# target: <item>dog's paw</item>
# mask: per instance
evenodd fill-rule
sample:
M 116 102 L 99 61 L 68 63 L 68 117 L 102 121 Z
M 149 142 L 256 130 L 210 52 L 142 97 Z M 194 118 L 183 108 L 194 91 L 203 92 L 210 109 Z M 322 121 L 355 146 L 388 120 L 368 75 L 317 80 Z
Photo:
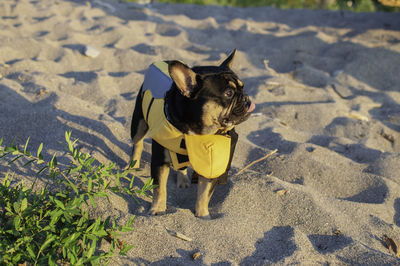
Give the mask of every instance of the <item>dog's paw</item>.
M 162 200 L 156 199 L 153 203 L 148 213 L 150 215 L 162 215 L 166 213 L 167 207 L 166 202 Z
M 212 219 L 210 214 L 203 216 L 196 215 L 196 217 L 201 219 L 204 220 L 211 220 Z
M 162 210 L 163 209 L 151 208 L 148 213 L 150 215 L 154 216 L 158 216 L 166 214 L 166 209 Z
M 195 211 L 195 216 L 198 218 L 205 220 L 211 220 L 211 216 L 208 210 L 209 209 L 198 209 L 196 210 Z

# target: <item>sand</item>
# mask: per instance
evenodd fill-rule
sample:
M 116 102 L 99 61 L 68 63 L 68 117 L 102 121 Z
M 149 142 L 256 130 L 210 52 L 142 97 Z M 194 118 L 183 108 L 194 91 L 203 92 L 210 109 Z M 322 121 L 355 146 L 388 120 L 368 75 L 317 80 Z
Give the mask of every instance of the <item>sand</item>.
M 394 13 L 354 13 L 333 11 L 283 10 L 272 8 L 238 8 L 207 6 L 155 4 L 149 5 L 128 4 L 110 0 L 74 1 L 49 0 L 24 1 L 2 0 L 0 6 L 0 135 L 10 142 L 15 137 L 22 145 L 29 136 L 32 148 L 44 141 L 47 155 L 56 152 L 62 158 L 64 147 L 57 142 L 63 140 L 65 130 L 72 130 L 72 136 L 80 139 L 80 147 L 94 155 L 102 162 L 114 161 L 123 167 L 128 161 L 131 148 L 130 121 L 135 99 L 147 67 L 155 60 L 178 59 L 190 65 L 218 64 L 234 48 L 239 49 L 233 67 L 245 84 L 245 88 L 257 106 L 251 118 L 237 127 L 240 137 L 228 184 L 218 186 L 209 207 L 214 220 L 206 221 L 196 218 L 193 213 L 196 187 L 177 189 L 172 175 L 169 182 L 168 203 L 171 213 L 161 216 L 151 217 L 146 214 L 150 206 L 149 199 L 141 199 L 139 204 L 131 198 L 113 195 L 97 209 L 96 215 L 117 217 L 121 223 L 136 215 L 134 232 L 125 234 L 123 238 L 135 247 L 124 257 L 115 258 L 111 265 L 201 265 L 260 265 L 277 264 L 324 265 L 383 264 L 400 265 L 400 260 L 391 254 L 381 238 L 384 234 L 400 242 L 400 16 Z M 142 164 L 144 169 L 137 173 L 139 185 L 149 176 L 150 143 L 147 139 Z M 236 175 L 245 166 L 275 149 L 279 152 Z M 192 241 L 185 241 L 168 234 L 165 227 L 190 237 Z M 201 257 L 194 261 L 191 255 L 200 251 Z M 86 46 L 90 46 L 89 56 L 85 56 Z

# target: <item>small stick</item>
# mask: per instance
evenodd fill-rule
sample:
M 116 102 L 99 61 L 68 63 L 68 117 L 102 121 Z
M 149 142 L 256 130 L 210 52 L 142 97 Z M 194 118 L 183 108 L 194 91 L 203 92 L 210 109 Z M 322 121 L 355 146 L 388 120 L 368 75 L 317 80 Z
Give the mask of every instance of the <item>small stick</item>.
M 257 163 L 268 158 L 274 154 L 278 152 L 278 149 L 276 149 L 274 150 L 265 156 L 261 158 L 257 159 L 257 160 L 252 162 L 245 167 L 243 168 L 234 175 L 238 175 L 240 174 L 248 168 Z
M 192 241 L 192 239 L 186 236 L 181 233 L 171 230 L 166 227 L 165 226 L 166 231 L 171 235 L 180 239 L 187 241 L 190 241 L 188 242 Z

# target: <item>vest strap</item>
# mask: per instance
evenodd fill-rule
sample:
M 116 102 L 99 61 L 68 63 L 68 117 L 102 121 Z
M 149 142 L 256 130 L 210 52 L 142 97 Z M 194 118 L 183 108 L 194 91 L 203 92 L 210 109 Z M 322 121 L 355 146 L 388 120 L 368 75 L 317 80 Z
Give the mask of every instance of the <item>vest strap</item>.
M 150 101 L 149 105 L 147 109 L 146 118 L 146 122 L 148 122 L 148 119 L 151 107 L 154 101 L 154 97 L 152 97 Z

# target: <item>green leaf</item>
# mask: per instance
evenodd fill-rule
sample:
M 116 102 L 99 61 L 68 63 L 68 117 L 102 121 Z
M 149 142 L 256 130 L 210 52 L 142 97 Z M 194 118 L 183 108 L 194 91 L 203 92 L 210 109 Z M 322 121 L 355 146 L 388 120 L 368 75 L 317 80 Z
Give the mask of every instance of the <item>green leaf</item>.
M 145 186 L 148 187 L 152 187 L 153 188 L 154 187 L 153 182 L 154 180 L 151 178 L 150 178 L 146 181 Z
M 31 159 L 33 160 L 30 160 L 23 165 L 23 167 L 25 167 L 34 162 L 35 161 L 37 160 L 35 159 Z
M 14 162 L 22 157 L 23 157 L 23 155 L 19 155 L 17 156 L 7 163 L 10 165 L 14 163 Z
M 111 181 L 107 181 L 109 182 L 105 182 L 103 186 L 103 189 L 106 190 L 108 189 L 111 183 Z
M 71 141 L 71 130 L 70 132 L 66 132 L 65 134 L 65 138 L 68 145 L 68 148 L 69 152 L 73 153 L 74 152 L 73 143 Z
M 126 224 L 126 226 L 131 226 L 133 223 L 135 218 L 134 214 L 128 221 Z
M 120 227 L 119 230 L 121 232 L 130 232 L 134 230 L 134 228 L 126 226 L 122 226 L 124 227 Z
M 39 146 L 38 150 L 37 151 L 37 157 L 40 157 L 41 152 L 43 148 L 43 144 L 42 142 Z
M 8 188 L 11 183 L 11 180 L 9 180 L 9 176 L 7 173 L 3 181 L 3 183 L 2 183 L 4 187 Z
M 89 197 L 89 201 L 90 201 L 93 207 L 97 207 L 96 206 L 93 196 L 89 194 L 88 197 Z
M 93 240 L 90 248 L 88 251 L 87 255 L 86 256 L 87 258 L 91 258 L 95 251 L 96 245 L 96 241 Z
M 52 235 L 48 236 L 46 240 L 42 245 L 40 248 L 39 253 L 40 253 L 52 242 L 56 239 L 56 235 Z
M 59 211 L 52 211 L 51 215 L 50 226 L 52 226 L 56 224 L 59 219 L 59 218 L 63 213 L 63 211 L 61 210 L 57 210 Z
M 30 138 L 29 136 L 25 144 L 24 149 L 24 153 L 26 153 L 28 145 Z
M 75 140 L 71 143 L 72 147 L 75 145 L 78 140 L 77 138 L 76 140 Z M 76 149 L 75 150 L 76 152 Z M 80 152 L 79 153 L 80 155 Z
M 61 192 L 57 192 L 56 195 L 57 196 L 64 198 L 67 198 L 67 195 L 66 194 Z
M 7 152 L 3 154 L 0 156 L 0 159 L 5 157 L 11 153 L 9 152 Z
M 56 166 L 57 166 L 57 161 L 56 154 L 54 154 L 49 164 L 50 167 L 53 168 Z
M 65 246 L 63 244 L 62 249 L 63 258 L 66 258 L 67 254 L 67 250 Z
M 60 208 L 64 210 L 65 210 L 65 206 L 60 200 L 54 199 L 55 204 Z
M 108 216 L 107 217 L 104 222 L 104 225 L 108 226 L 109 224 L 109 222 L 111 218 L 112 217 Z
M 101 220 L 100 218 L 101 217 L 97 218 L 95 222 L 86 229 L 86 233 L 90 232 L 97 229 L 100 224 Z
M 132 169 L 135 165 L 137 161 L 138 160 L 132 160 L 129 165 L 128 168 L 128 169 Z
M 98 197 L 107 197 L 108 199 L 108 195 L 107 192 L 97 192 L 95 195 Z
M 65 139 L 67 143 L 70 141 L 71 131 L 65 131 Z
M 72 174 L 77 172 L 81 170 L 82 169 L 82 165 L 80 165 L 76 167 L 69 170 L 69 174 Z
M 28 252 L 30 257 L 34 259 L 36 258 L 36 256 L 29 243 L 26 248 Z
M 5 147 L 5 151 L 9 152 L 13 152 L 16 151 L 16 147 L 14 146 L 7 146 L 9 147 Z
M 88 167 L 92 165 L 96 159 L 92 157 L 93 158 L 90 158 L 85 161 L 85 166 Z M 90 157 L 89 153 L 88 155 L 87 153 L 86 156 Z
M 21 220 L 19 216 L 15 216 L 14 219 L 14 226 L 15 230 L 19 231 L 21 223 Z
M 78 150 L 74 149 L 76 150 L 71 151 L 72 155 L 74 159 L 77 159 L 78 155 Z
M 99 237 L 103 237 L 108 235 L 106 231 L 103 229 L 98 230 L 93 232 L 94 235 Z
M 26 208 L 27 208 L 28 204 L 27 198 L 24 198 L 21 203 L 21 207 L 20 208 L 22 213 Z
M 48 265 L 51 266 L 56 266 L 56 264 L 51 254 L 48 259 Z
M 14 202 L 13 205 L 14 211 L 17 213 L 19 213 L 21 208 L 21 203 L 19 202 Z
M 88 180 L 88 190 L 86 191 L 91 192 L 92 188 L 92 185 L 93 181 L 91 177 L 89 177 Z
M 124 246 L 124 248 L 120 250 L 119 254 L 122 255 L 127 255 L 125 254 L 135 246 L 133 245 L 126 245 L 128 246 Z
M 62 242 L 64 242 L 64 246 L 68 246 L 69 245 L 81 236 L 81 233 L 76 232 L 74 233 L 68 237 Z
M 39 170 L 36 174 L 37 175 L 41 174 L 44 170 L 48 168 L 47 164 L 46 166 L 45 166 Z
M 66 183 L 65 180 L 63 183 L 67 185 L 68 186 L 69 186 L 73 189 L 76 194 L 79 194 L 79 192 L 75 184 L 73 184 L 70 180 L 66 179 Z
M 16 264 L 21 260 L 22 254 L 21 253 L 17 253 L 19 254 L 13 255 L 12 260 L 14 263 L 15 264 Z

